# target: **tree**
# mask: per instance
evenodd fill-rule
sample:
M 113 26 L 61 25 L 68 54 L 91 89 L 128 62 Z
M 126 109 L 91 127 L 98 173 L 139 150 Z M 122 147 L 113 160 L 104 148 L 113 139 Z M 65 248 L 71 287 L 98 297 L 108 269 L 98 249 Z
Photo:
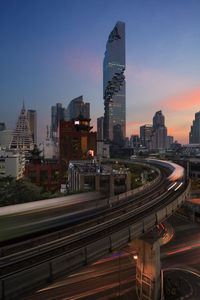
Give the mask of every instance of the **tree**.
M 24 178 L 17 180 L 13 179 L 9 181 L 9 182 L 5 180 L 4 186 L 3 183 L 0 188 L 0 205 L 2 206 L 21 203 L 29 202 L 41 199 L 41 188 L 32 183 L 29 179 L 25 178 Z

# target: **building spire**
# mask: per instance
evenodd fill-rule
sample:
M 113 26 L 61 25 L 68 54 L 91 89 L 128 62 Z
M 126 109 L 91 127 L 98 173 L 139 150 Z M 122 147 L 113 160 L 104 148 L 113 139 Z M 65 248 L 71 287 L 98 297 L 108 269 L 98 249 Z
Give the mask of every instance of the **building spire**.
M 25 110 L 25 106 L 24 97 L 23 98 L 23 104 L 22 109 Z

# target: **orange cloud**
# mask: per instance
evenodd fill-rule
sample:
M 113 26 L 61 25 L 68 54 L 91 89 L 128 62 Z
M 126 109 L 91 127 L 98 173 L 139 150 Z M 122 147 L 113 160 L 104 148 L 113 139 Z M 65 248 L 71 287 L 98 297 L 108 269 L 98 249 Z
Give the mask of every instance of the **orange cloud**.
M 145 124 L 144 122 L 130 122 L 132 123 L 127 123 L 126 128 L 126 136 L 130 137 L 130 136 L 134 134 L 138 134 L 139 136 L 140 126 L 141 126 Z
M 167 130 L 169 136 L 174 136 L 174 140 L 179 140 L 177 141 L 181 143 L 184 144 L 188 143 L 189 136 L 189 132 L 187 128 L 179 127 L 180 126 L 175 126 L 173 127 L 168 127 Z
M 177 95 L 164 100 L 163 103 L 164 107 L 167 109 L 178 111 L 181 111 L 189 109 L 197 105 L 199 105 L 200 101 L 200 88 L 197 88 L 188 92 Z

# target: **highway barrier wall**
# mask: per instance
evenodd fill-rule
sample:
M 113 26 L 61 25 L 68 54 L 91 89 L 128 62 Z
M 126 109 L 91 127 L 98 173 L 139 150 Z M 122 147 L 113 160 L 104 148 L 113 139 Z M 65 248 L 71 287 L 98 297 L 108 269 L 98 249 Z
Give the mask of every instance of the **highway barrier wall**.
M 124 228 L 120 229 L 116 232 L 108 234 L 107 235 L 105 230 L 105 236 L 91 243 L 72 252 L 68 251 L 66 245 L 66 254 L 54 258 L 26 270 L 14 273 L 0 279 L 0 300 L 16 299 L 20 299 L 20 296 L 53 281 L 54 280 L 64 275 L 68 275 L 88 264 L 93 262 L 103 257 L 110 252 L 121 247 L 126 245 L 130 241 L 140 237 L 162 221 L 169 217 L 189 196 L 190 188 L 190 182 L 185 191 L 176 199 L 171 203 L 160 209 L 157 212 L 153 212 L 145 218 L 133 224 L 130 224 Z M 80 233 L 80 239 L 83 238 L 83 233 Z M 94 233 L 96 229 L 94 225 Z
M 119 204 L 122 202 L 127 201 L 137 195 L 141 193 L 149 190 L 153 187 L 157 185 L 157 184 L 161 179 L 161 173 L 158 168 L 151 165 L 145 163 L 135 162 L 129 162 L 133 164 L 138 164 L 142 166 L 150 168 L 158 173 L 158 176 L 152 181 L 137 188 L 121 194 L 112 197 L 100 199 L 96 199 L 92 201 L 81 203 L 75 208 L 82 212 L 86 212 L 90 210 L 112 207 Z M 33 238 L 28 240 L 29 247 L 36 247 L 42 243 L 48 242 L 50 240 L 54 240 L 58 239 L 62 237 L 62 233 L 58 231 L 50 234 L 41 238 L 36 238 L 38 239 Z M 21 243 L 13 245 L 5 246 L 0 248 L 0 257 L 6 256 L 19 251 L 23 251 L 26 247 L 27 242 L 23 242 L 25 243 Z M 45 220 L 40 222 L 39 231 L 42 227 L 44 228 L 48 225 L 48 221 Z M 73 216 L 73 212 L 72 214 L 67 216 Z M 128 162 L 122 160 L 121 162 Z

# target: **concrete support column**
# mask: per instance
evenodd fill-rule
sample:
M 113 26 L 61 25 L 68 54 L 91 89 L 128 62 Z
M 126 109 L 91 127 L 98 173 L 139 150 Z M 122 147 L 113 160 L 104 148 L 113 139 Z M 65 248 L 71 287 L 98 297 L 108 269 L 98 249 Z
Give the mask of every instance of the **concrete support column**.
M 109 181 L 109 196 L 112 197 L 114 196 L 114 174 L 110 174 L 109 178 L 110 176 Z
M 79 189 L 82 190 L 84 189 L 84 174 L 79 174 Z
M 138 239 L 134 241 L 134 247 L 138 253 L 138 257 L 136 271 L 136 291 L 139 299 L 145 300 L 159 300 L 160 298 L 161 275 L 160 262 L 160 247 L 159 240 L 155 241 L 146 241 L 142 239 Z
M 131 189 L 131 173 L 129 172 L 127 172 L 126 179 L 125 178 L 126 191 L 132 190 Z
M 96 191 L 100 191 L 100 175 L 98 174 L 96 174 L 95 179 L 95 189 Z

